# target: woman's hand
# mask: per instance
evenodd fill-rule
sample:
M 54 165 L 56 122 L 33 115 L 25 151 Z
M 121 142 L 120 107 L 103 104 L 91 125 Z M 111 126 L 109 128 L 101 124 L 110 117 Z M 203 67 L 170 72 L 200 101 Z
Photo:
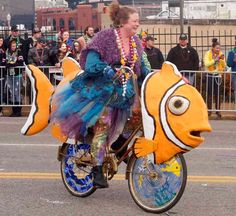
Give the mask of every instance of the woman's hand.
M 61 67 L 60 63 L 56 63 L 55 66 L 55 67 L 60 68 Z
M 105 77 L 109 79 L 113 79 L 116 73 L 112 68 L 113 67 L 108 66 L 104 69 L 103 73 Z

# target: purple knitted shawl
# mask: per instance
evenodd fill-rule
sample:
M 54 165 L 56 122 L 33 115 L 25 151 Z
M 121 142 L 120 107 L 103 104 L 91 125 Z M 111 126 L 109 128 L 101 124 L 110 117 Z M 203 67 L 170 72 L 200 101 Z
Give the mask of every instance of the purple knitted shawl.
M 80 64 L 83 70 L 85 68 L 85 64 L 87 55 L 89 51 L 89 50 L 93 50 L 99 53 L 101 57 L 101 60 L 107 63 L 110 65 L 120 62 L 120 58 L 121 58 L 119 49 L 118 49 L 116 40 L 116 36 L 113 28 L 109 28 L 111 29 L 106 29 L 96 34 L 92 40 L 82 52 L 80 58 Z M 135 64 L 134 70 L 137 75 L 140 75 L 141 63 L 142 53 L 143 49 L 142 48 L 140 39 L 136 36 L 134 36 L 134 39 L 137 45 L 138 59 Z M 130 59 L 130 57 L 127 58 Z

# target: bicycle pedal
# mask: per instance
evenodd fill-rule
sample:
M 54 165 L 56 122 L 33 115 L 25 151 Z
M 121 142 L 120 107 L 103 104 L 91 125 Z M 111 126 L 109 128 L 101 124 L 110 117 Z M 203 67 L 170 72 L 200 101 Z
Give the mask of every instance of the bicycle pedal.
M 80 159 L 80 161 L 85 162 L 92 162 L 93 159 L 91 155 L 83 155 Z

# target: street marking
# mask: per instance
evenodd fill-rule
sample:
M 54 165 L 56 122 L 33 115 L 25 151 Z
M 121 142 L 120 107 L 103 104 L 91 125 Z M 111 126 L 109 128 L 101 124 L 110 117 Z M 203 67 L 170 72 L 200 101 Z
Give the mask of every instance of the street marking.
M 30 147 L 56 147 L 61 146 L 60 142 L 59 144 L 55 144 L 49 143 L 50 144 L 34 143 L 27 143 L 29 144 L 23 143 L 16 143 L 18 144 L 14 143 L 10 144 L 11 143 L 0 143 L 0 146 L 13 146 Z M 236 148 L 232 147 L 232 148 L 214 147 L 200 147 L 193 150 L 218 150 L 223 151 L 221 150 L 230 151 L 236 151 Z
M 58 201 L 59 200 L 54 201 L 47 199 L 41 198 L 40 196 L 40 200 L 45 201 L 48 203 L 57 204 L 65 204 L 70 202 Z
M 0 179 L 16 179 L 20 180 L 22 179 L 41 180 L 57 180 L 61 179 L 61 174 L 59 173 L 51 173 L 31 172 L 0 172 Z M 188 176 L 188 182 L 199 182 L 218 183 L 236 183 L 236 176 Z M 113 178 L 112 180 L 125 180 L 125 174 L 116 174 Z

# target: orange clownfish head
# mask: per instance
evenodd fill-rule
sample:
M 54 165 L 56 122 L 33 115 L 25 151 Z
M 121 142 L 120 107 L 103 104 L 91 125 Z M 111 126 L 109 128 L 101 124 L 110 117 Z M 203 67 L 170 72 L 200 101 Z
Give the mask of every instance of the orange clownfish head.
M 211 127 L 209 124 L 206 104 L 198 91 L 185 80 L 177 69 L 176 66 L 169 62 L 165 62 L 160 72 L 150 74 L 145 80 L 142 87 L 142 112 L 145 138 L 154 141 L 155 145 L 154 155 L 158 164 L 172 158 L 176 153 L 189 151 L 203 142 L 204 138 L 200 136 L 200 133 L 204 131 L 211 131 Z

